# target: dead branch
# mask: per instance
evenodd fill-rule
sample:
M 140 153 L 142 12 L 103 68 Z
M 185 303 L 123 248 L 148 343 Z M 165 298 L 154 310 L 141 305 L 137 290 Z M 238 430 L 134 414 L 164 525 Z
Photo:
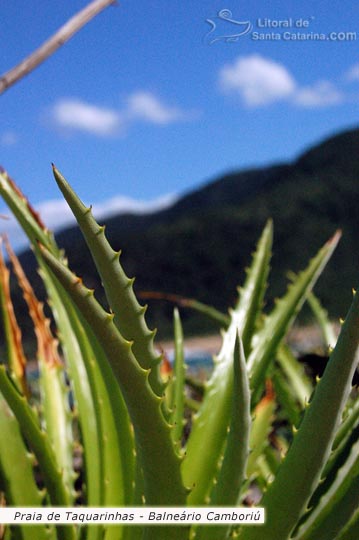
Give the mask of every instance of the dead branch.
M 34 70 L 37 66 L 43 62 L 65 43 L 86 24 L 99 13 L 111 4 L 115 3 L 114 0 L 94 0 L 70 19 L 52 36 L 37 49 L 16 66 L 8 71 L 0 77 L 0 95 L 22 78 Z

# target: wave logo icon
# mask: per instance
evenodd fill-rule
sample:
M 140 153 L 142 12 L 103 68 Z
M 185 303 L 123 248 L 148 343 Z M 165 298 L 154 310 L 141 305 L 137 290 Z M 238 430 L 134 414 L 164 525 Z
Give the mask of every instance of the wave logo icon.
M 239 38 L 251 32 L 253 26 L 250 21 L 238 21 L 233 18 L 232 13 L 229 9 L 222 9 L 217 14 L 214 20 L 210 19 L 206 19 L 206 22 L 211 26 L 211 30 L 205 35 L 205 41 L 210 45 L 218 41 L 235 42 L 239 40 Z M 222 33 L 222 28 L 227 28 L 229 24 L 236 25 L 237 32 L 233 33 Z M 219 31 L 220 35 L 217 35 Z

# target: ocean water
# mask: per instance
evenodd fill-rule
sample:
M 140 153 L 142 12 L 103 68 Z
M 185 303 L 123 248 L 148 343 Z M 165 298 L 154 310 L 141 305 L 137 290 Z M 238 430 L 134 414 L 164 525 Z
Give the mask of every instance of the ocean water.
M 188 372 L 194 373 L 199 371 L 204 370 L 208 372 L 212 371 L 214 365 L 213 362 L 213 356 L 206 351 L 192 351 L 186 352 L 185 350 L 185 362 Z M 174 355 L 172 351 L 169 355 L 169 359 L 172 365 L 174 360 Z

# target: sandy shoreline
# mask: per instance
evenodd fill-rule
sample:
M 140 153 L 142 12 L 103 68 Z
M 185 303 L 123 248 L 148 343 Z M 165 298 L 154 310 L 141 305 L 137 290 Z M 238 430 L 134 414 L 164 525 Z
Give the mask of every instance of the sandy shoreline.
M 209 355 L 214 355 L 218 353 L 220 349 L 222 342 L 222 338 L 219 334 L 217 335 L 213 335 L 192 337 L 184 339 L 184 344 L 185 350 L 191 351 L 192 353 L 198 351 L 202 353 L 206 353 Z M 173 350 L 174 346 L 173 341 L 170 340 L 166 341 L 160 341 L 156 342 L 157 347 L 169 352 Z
M 318 326 L 314 325 L 310 325 L 308 326 L 295 326 L 289 331 L 287 339 L 288 342 L 293 349 L 301 354 L 317 351 L 321 349 L 326 349 L 321 332 Z M 201 336 L 185 338 L 184 341 L 185 350 L 195 353 L 197 351 L 211 355 L 215 355 L 219 352 L 222 342 L 222 336 L 218 334 L 216 335 Z M 156 346 L 164 351 L 171 352 L 173 349 L 173 341 L 169 340 L 156 342 Z M 339 331 L 337 327 L 335 331 Z M 336 344 L 330 344 L 333 346 Z

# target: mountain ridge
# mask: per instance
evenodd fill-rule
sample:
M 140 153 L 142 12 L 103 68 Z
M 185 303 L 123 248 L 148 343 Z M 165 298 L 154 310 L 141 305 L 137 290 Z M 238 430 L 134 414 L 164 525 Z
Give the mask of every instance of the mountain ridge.
M 122 214 L 105 219 L 107 235 L 114 249 L 122 249 L 122 262 L 127 274 L 136 277 L 136 291 L 154 290 L 194 297 L 222 309 L 236 300 L 236 286 L 243 281 L 245 267 L 250 263 L 250 255 L 268 218 L 272 218 L 274 223 L 274 253 L 269 293 L 270 299 L 285 291 L 286 271 L 301 269 L 338 227 L 344 231 L 342 241 L 316 289 L 325 306 L 333 317 L 345 314 L 351 295 L 351 290 L 359 280 L 359 244 L 358 240 L 359 220 L 358 204 L 359 200 L 359 129 L 350 129 L 325 139 L 303 152 L 291 162 L 230 172 L 208 182 L 181 197 L 171 206 L 154 213 L 140 215 Z M 87 285 L 99 289 L 100 283 L 80 233 L 76 227 L 70 227 L 56 234 L 59 245 L 65 249 L 71 266 L 84 280 Z M 150 305 L 149 314 L 152 324 L 169 326 L 172 306 L 155 302 Z M 184 322 L 191 333 L 207 329 L 194 314 L 184 313 Z M 20 258 L 33 277 L 34 267 L 29 253 L 23 253 Z

